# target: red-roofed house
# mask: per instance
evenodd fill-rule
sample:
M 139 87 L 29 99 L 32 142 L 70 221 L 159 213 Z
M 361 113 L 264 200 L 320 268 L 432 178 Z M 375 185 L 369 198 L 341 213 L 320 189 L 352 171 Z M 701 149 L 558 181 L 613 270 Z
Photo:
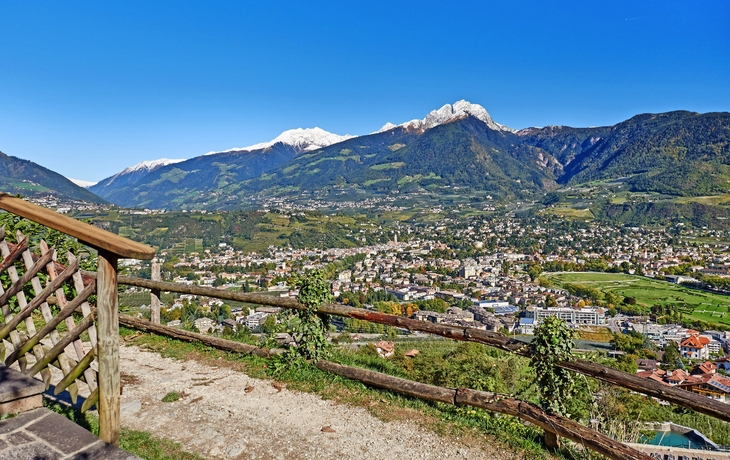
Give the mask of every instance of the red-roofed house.
M 696 359 L 709 359 L 709 352 L 708 345 L 710 341 L 707 337 L 703 337 L 695 335 L 692 335 L 680 343 L 680 353 L 683 358 Z
M 677 385 L 685 381 L 689 377 L 688 373 L 681 369 L 677 369 L 671 372 L 671 375 L 665 376 L 665 381 L 672 385 Z
M 725 403 L 730 403 L 730 379 L 724 377 L 718 374 L 705 374 L 701 376 L 692 376 L 680 385 L 680 388 L 718 400 Z
M 717 366 L 713 363 L 709 361 L 706 361 L 695 366 L 692 370 L 692 375 L 712 374 L 716 373 Z

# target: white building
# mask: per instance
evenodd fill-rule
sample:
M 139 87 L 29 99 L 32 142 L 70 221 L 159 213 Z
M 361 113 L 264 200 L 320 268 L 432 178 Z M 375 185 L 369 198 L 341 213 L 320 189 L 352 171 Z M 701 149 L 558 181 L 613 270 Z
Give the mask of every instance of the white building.
M 535 319 L 536 325 L 546 318 L 552 316 L 556 316 L 570 324 L 579 325 L 602 325 L 606 323 L 605 314 L 603 308 L 592 307 L 588 307 L 577 309 L 562 307 L 556 307 L 544 308 L 532 307 L 527 309 L 527 316 Z

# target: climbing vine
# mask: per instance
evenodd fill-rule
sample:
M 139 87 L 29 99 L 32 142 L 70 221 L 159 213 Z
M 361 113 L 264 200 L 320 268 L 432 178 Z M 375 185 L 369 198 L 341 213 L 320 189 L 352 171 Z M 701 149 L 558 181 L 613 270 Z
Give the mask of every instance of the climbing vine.
M 560 362 L 573 360 L 572 354 L 574 333 L 564 321 L 556 317 L 552 316 L 545 319 L 535 330 L 535 336 L 532 342 L 532 355 L 530 359 L 530 365 L 534 368 L 536 375 L 535 381 L 541 400 L 541 404 L 546 411 L 557 415 L 568 416 L 566 408 L 567 403 L 574 393 L 574 380 L 569 370 L 557 366 Z
M 320 306 L 332 300 L 330 285 L 320 270 L 295 279 L 293 284 L 299 288 L 298 301 L 306 307 L 296 312 L 289 320 L 290 327 L 288 331 L 294 339 L 296 345 L 288 349 L 283 355 L 275 367 L 279 369 L 301 364 L 307 360 L 317 360 L 326 358 L 330 350 L 330 345 L 327 339 L 327 333 L 329 325 L 328 317 L 317 313 Z

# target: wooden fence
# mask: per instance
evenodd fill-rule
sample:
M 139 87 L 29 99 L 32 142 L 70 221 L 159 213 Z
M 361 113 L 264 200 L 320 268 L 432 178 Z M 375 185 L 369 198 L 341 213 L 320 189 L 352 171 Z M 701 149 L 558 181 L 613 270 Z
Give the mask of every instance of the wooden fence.
M 192 294 L 291 309 L 304 309 L 295 299 L 154 281 L 117 275 L 118 258 L 153 259 L 154 249 L 5 194 L 0 194 L 0 208 L 67 234 L 98 251 L 98 267 L 96 272 L 80 272 L 77 255 L 69 254 L 67 266 L 57 263 L 55 250 L 41 241 L 38 252 L 31 251 L 28 237 L 18 232 L 13 243 L 0 234 L 0 274 L 6 272 L 12 284 L 6 289 L 0 284 L 0 308 L 4 321 L 0 326 L 0 347 L 8 337 L 13 350 L 5 359 L 7 365 L 17 362 L 23 372 L 33 376 L 40 374 L 46 385 L 50 384 L 50 366 L 60 369 L 63 376 L 54 391 L 68 391 L 73 399 L 77 398 L 79 385 L 87 385 L 90 395 L 82 408 L 87 409 L 96 402 L 99 410 L 101 439 L 117 445 L 119 438 L 119 323 L 185 340 L 200 341 L 221 349 L 267 356 L 278 352 L 159 325 L 159 296 L 162 291 Z M 535 405 L 506 396 L 466 389 L 442 388 L 324 361 L 315 364 L 321 369 L 359 380 L 368 384 L 431 400 L 472 406 L 513 415 L 542 427 L 550 440 L 565 437 L 612 458 L 646 459 L 650 457 L 573 421 L 545 413 Z M 452 339 L 477 342 L 524 356 L 531 356 L 530 346 L 500 334 L 473 328 L 442 325 L 335 304 L 321 306 L 319 313 L 352 318 L 438 335 Z M 564 368 L 692 409 L 730 422 L 730 407 L 720 402 L 584 360 L 575 360 L 559 364 Z M 118 315 L 117 283 L 152 289 L 154 323 Z M 39 309 L 44 322 L 39 331 L 30 314 Z M 73 299 L 67 298 L 63 285 L 71 286 L 76 293 Z M 97 297 L 95 309 L 87 300 L 94 292 Z M 57 305 L 55 310 L 48 305 L 52 294 Z M 91 365 L 95 359 L 98 363 L 98 375 Z M 29 302 L 25 294 L 31 292 L 34 297 Z M 155 275 L 160 267 L 153 264 Z M 61 334 L 58 327 L 66 328 Z
M 87 387 L 89 395 L 81 407 L 85 411 L 96 404 L 99 414 L 100 439 L 113 444 L 119 444 L 120 391 L 117 274 L 117 261 L 121 258 L 151 259 L 154 255 L 154 249 L 6 194 L 0 194 L 0 208 L 17 215 L 76 238 L 98 252 L 98 268 L 93 277 L 83 275 L 79 269 L 78 254 L 67 253 L 67 265 L 58 264 L 56 251 L 41 240 L 36 251 L 31 248 L 30 235 L 5 235 L 5 229 L 0 229 L 0 252 L 3 258 L 0 264 L 0 275 L 6 275 L 10 282 L 7 288 L 0 285 L 0 308 L 3 320 L 0 326 L 0 354 L 7 366 L 17 363 L 23 373 L 32 376 L 40 374 L 48 389 L 51 383 L 51 366 L 61 371 L 63 376 L 54 389 L 56 394 L 66 390 L 74 402 L 78 398 L 80 384 Z M 96 294 L 95 308 L 88 301 L 89 297 Z M 49 305 L 51 296 L 58 307 L 52 309 Z M 6 354 L 6 338 L 13 351 Z M 68 298 L 67 292 L 77 292 L 73 299 Z M 33 320 L 42 321 L 39 329 Z M 98 372 L 92 364 L 95 360 L 98 364 Z M 40 310 L 40 317 L 32 314 Z
M 465 404 L 514 415 L 544 428 L 546 433 L 565 437 L 612 458 L 650 458 L 645 454 L 640 452 L 609 439 L 599 433 L 569 420 L 547 414 L 529 403 L 515 400 L 504 395 L 496 395 L 465 389 L 441 389 L 436 392 L 442 397 L 428 398 L 428 391 L 416 394 L 403 389 L 416 387 L 424 384 L 407 381 L 391 382 L 392 377 L 367 371 L 320 361 L 318 367 L 374 385 L 431 400 L 453 400 L 453 404 Z M 560 363 L 561 367 L 619 386 L 682 406 L 730 422 L 730 405 L 675 387 L 671 387 L 586 360 L 577 359 Z M 527 357 L 531 355 L 531 346 L 502 334 L 474 328 L 437 324 L 336 304 L 326 304 L 319 308 L 319 313 L 351 318 L 428 333 L 457 340 L 476 342 Z M 118 281 L 122 284 L 162 291 L 197 295 L 289 309 L 305 309 L 296 299 L 276 297 L 261 294 L 230 291 L 208 287 L 188 285 L 121 276 Z M 190 341 L 200 341 L 212 346 L 226 350 L 268 356 L 270 351 L 253 346 L 172 328 L 129 317 L 122 317 L 121 322 L 128 326 Z M 377 381 L 390 382 L 389 386 L 377 385 Z

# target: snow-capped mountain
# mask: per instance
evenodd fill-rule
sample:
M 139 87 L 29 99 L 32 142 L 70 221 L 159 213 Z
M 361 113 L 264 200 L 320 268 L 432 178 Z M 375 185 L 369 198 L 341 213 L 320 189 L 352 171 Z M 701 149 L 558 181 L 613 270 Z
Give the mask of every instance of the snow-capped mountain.
M 142 161 L 133 166 L 126 168 L 111 178 L 116 177 L 120 175 L 125 174 L 136 172 L 143 171 L 149 172 L 163 166 L 170 164 L 178 163 L 186 160 L 184 159 L 174 159 L 162 158 L 162 159 Z
M 98 183 L 98 182 L 87 181 L 78 179 L 68 178 L 66 179 L 70 180 L 73 183 L 79 186 L 84 188 L 88 188 Z
M 95 184 L 89 186 L 88 189 L 99 196 L 104 196 L 105 192 L 112 188 L 118 188 L 134 184 L 151 172 L 156 170 L 164 166 L 185 161 L 184 159 L 175 159 L 161 158 L 163 159 L 143 161 L 133 166 L 128 167 L 116 174 L 102 180 Z
M 310 151 L 325 147 L 356 137 L 348 134 L 344 135 L 338 135 L 324 130 L 318 127 L 304 129 L 298 128 L 285 131 L 271 141 L 255 144 L 247 147 L 239 148 L 235 148 L 218 152 L 210 152 L 206 155 L 214 154 L 244 151 L 248 152 L 268 148 L 278 143 L 280 143 L 294 147 L 301 151 Z
M 384 125 L 377 133 L 385 132 L 398 127 L 402 127 L 411 130 L 421 132 L 439 125 L 470 115 L 484 122 L 490 128 L 499 131 L 516 132 L 516 130 L 494 122 L 486 110 L 481 106 L 477 104 L 473 104 L 465 100 L 461 100 L 452 104 L 446 104 L 439 109 L 431 111 L 423 120 L 416 119 L 397 125 L 389 122 Z

